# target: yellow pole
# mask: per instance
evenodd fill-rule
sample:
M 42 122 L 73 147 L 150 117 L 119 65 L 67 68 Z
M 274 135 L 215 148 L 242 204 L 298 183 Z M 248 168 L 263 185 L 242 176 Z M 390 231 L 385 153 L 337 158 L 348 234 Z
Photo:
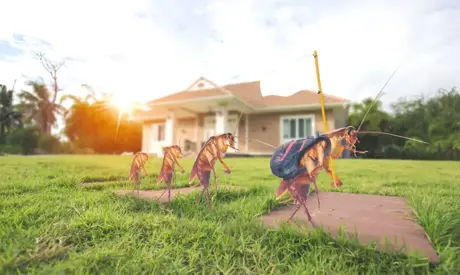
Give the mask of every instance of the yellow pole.
M 320 101 L 324 126 L 324 131 L 328 133 L 328 128 L 325 111 L 324 106 L 324 102 L 321 84 L 319 68 L 317 51 L 315 50 L 313 55 L 315 60 L 316 73 L 318 86 L 318 93 L 320 97 Z M 329 158 L 329 166 L 332 172 L 333 182 L 334 186 L 337 187 L 335 174 L 333 166 L 332 158 Z

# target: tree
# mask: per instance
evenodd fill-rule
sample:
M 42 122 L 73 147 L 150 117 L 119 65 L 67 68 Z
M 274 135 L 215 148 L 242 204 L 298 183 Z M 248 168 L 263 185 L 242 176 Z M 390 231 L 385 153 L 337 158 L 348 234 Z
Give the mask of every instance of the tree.
M 19 96 L 21 101 L 19 105 L 18 105 L 25 117 L 25 121 L 29 123 L 33 121 L 38 125 L 41 134 L 46 134 L 50 135 L 50 130 L 52 126 L 56 124 L 57 120 L 57 114 L 62 114 L 64 110 L 63 106 L 54 102 L 53 103 L 54 97 L 52 99 L 49 91 L 47 87 L 42 83 L 31 81 L 28 84 L 32 86 L 32 92 L 22 90 Z
M 119 111 L 104 100 L 96 100 L 90 95 L 84 98 L 72 96 L 63 96 L 63 99 L 71 99 L 75 102 L 65 116 L 65 127 L 64 132 L 68 139 L 78 148 L 91 148 L 97 153 L 121 153 L 125 151 L 135 152 L 140 150 L 142 139 L 142 130 L 141 125 L 128 121 L 126 115 L 121 116 L 119 121 Z M 118 122 L 119 124 L 118 136 L 116 133 Z
M 20 128 L 22 125 L 22 118 L 21 113 L 18 112 L 13 104 L 14 88 L 8 91 L 5 85 L 0 84 L 0 144 L 5 144 L 6 140 L 6 136 L 11 133 L 14 128 Z
M 458 159 L 460 156 L 460 111 L 460 94 L 455 87 L 449 90 L 443 89 L 439 89 L 436 95 L 428 99 L 421 97 L 417 99 L 409 101 L 405 99 L 400 99 L 397 103 L 392 105 L 395 112 L 393 123 L 397 131 L 404 135 L 413 137 L 416 136 L 421 139 L 430 143 L 430 145 L 409 146 L 405 146 L 405 150 L 408 156 L 419 157 L 423 154 L 426 158 L 435 159 Z
M 422 140 L 429 143 L 428 145 L 395 137 L 391 137 L 380 135 L 360 135 L 359 148 L 370 152 L 362 157 L 374 157 L 415 159 L 460 160 L 460 111 L 460 94 L 455 87 L 450 90 L 440 89 L 434 96 L 427 98 L 422 96 L 411 100 L 401 98 L 391 106 L 393 110 L 392 115 L 382 110 L 378 101 L 370 110 L 368 115 L 364 121 L 361 130 L 369 130 L 385 132 Z M 361 103 L 355 104 L 349 118 L 351 125 L 358 126 L 365 113 L 371 104 L 372 99 L 366 99 Z
M 59 89 L 57 78 L 57 74 L 61 67 L 65 65 L 65 60 L 62 60 L 56 63 L 52 62 L 51 60 L 47 58 L 45 54 L 41 52 L 34 52 L 33 55 L 37 60 L 39 60 L 42 65 L 47 72 L 51 75 L 53 83 L 53 96 L 51 100 L 51 104 L 46 105 L 49 110 L 48 109 L 47 113 L 52 113 L 53 111 L 52 109 L 56 102 Z M 45 133 L 47 134 L 51 134 L 51 130 L 52 124 L 47 124 L 46 126 Z

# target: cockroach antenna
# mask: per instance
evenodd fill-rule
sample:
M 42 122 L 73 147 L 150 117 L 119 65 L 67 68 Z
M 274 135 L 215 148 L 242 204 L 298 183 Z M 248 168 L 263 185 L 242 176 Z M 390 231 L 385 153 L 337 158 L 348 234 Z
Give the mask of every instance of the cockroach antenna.
M 387 80 L 383 86 L 380 91 L 374 99 L 364 116 L 360 124 L 357 129 L 357 131 L 358 133 L 363 124 L 369 112 L 381 95 L 383 95 L 382 93 L 384 89 L 395 74 L 397 71 L 401 66 L 400 64 L 393 72 L 389 78 Z
M 403 136 L 390 133 L 375 131 L 361 131 L 360 134 L 380 134 L 392 136 L 401 138 L 418 142 L 426 144 L 430 144 L 427 142 L 426 142 L 416 139 Z
M 234 130 L 233 135 L 235 135 L 239 125 L 239 120 L 240 122 L 241 117 L 243 114 L 243 112 L 241 112 L 236 122 Z
M 251 139 L 262 144 L 266 145 L 275 149 L 277 149 L 277 147 L 273 145 L 262 141 L 257 139 Z
M 401 138 L 418 142 L 422 143 L 429 144 L 429 143 L 419 140 L 399 135 L 384 132 L 374 131 L 363 131 L 359 132 L 368 114 L 371 109 L 375 104 L 382 94 L 382 93 L 384 89 L 395 74 L 397 71 L 401 66 L 400 64 L 393 72 L 389 78 L 387 80 L 377 95 L 372 102 L 370 107 L 367 110 L 360 124 L 355 133 L 358 134 L 379 134 L 392 136 Z

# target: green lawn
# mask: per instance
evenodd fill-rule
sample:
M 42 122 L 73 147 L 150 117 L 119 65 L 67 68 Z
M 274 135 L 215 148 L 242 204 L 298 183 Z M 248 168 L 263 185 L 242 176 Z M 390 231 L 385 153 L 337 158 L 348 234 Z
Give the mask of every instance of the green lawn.
M 385 161 L 377 160 L 338 160 L 333 163 L 344 184 L 343 191 L 387 195 L 400 195 L 406 198 L 417 214 L 420 223 L 428 234 L 441 258 L 439 266 L 431 266 L 423 260 L 402 255 L 389 255 L 331 239 L 324 235 L 306 236 L 287 229 L 276 231 L 267 230 L 253 218 L 277 206 L 273 196 L 280 180 L 271 175 L 268 158 L 225 159 L 232 171 L 231 175 L 225 177 L 222 167 L 217 162 L 218 183 L 252 187 L 245 191 L 219 190 L 217 195 L 211 187 L 215 212 L 209 212 L 204 199 L 198 208 L 192 208 L 198 193 L 176 200 L 170 205 L 161 205 L 130 198 L 118 198 L 111 193 L 114 188 L 132 188 L 126 180 L 119 184 L 84 188 L 79 185 L 84 181 L 126 179 L 132 157 L 110 156 L 63 156 L 17 157 L 0 157 L 1 180 L 0 214 L 0 273 L 84 274 L 159 274 L 212 273 L 231 274 L 252 273 L 301 274 L 324 273 L 330 274 L 417 273 L 455 273 L 460 271 L 460 162 Z M 160 165 L 160 159 L 155 159 L 146 167 L 150 174 L 144 181 L 143 189 L 159 188 L 154 184 Z M 183 159 L 180 163 L 187 171 L 184 175 L 177 173 L 178 186 L 186 186 L 193 159 Z M 329 177 L 321 171 L 318 187 L 322 190 L 331 190 Z

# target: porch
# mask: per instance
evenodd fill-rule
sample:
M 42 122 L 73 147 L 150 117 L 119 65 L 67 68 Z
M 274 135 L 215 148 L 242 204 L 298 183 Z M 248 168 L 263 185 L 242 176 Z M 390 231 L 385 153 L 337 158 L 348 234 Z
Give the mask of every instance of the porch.
M 207 102 L 190 102 L 181 106 L 168 106 L 162 110 L 156 111 L 163 111 L 164 116 L 145 118 L 143 118 L 143 126 L 142 151 L 159 156 L 163 156 L 162 148 L 166 146 L 170 146 L 175 144 L 181 146 L 186 153 L 197 153 L 211 136 L 217 135 L 229 132 L 237 136 L 237 147 L 240 153 L 249 153 L 247 141 L 249 132 L 248 126 L 249 115 L 245 114 L 248 110 L 239 102 L 235 100 L 229 100 L 225 102 L 219 102 L 214 100 Z M 236 153 L 233 149 L 229 148 L 228 153 Z M 243 112 L 238 125 L 236 125 L 238 118 Z

